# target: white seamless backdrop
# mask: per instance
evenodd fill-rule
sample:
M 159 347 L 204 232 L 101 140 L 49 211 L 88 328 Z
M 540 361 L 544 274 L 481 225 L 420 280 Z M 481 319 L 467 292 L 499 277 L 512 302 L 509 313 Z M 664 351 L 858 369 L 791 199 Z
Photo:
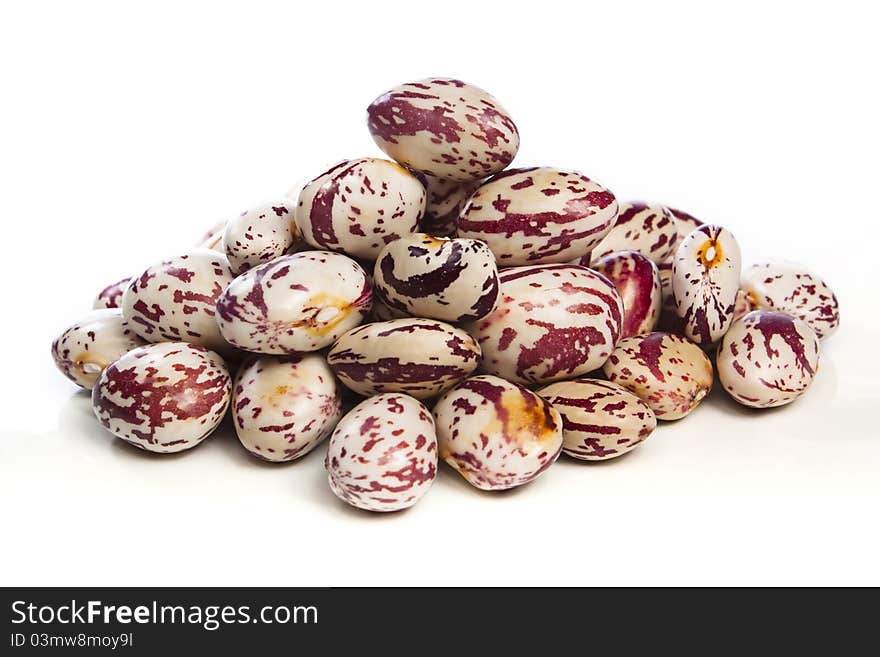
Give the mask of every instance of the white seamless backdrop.
M 736 584 L 880 584 L 877 511 L 880 494 L 877 252 L 878 103 L 876 10 L 867 3 L 638 3 L 390 2 L 314 4 L 287 2 L 35 2 L 0 7 L 0 190 L 4 240 L 0 458 L 0 583 L 29 585 Z M 717 392 L 691 418 L 661 426 L 643 446 L 618 461 L 589 466 L 564 458 L 534 484 L 503 494 L 481 494 L 444 466 L 432 491 L 409 512 L 382 516 L 355 512 L 334 498 L 326 485 L 321 448 L 297 463 L 278 467 L 256 462 L 240 448 L 229 427 L 192 452 L 164 458 L 141 453 L 114 439 L 94 422 L 87 397 L 54 370 L 48 348 L 56 333 L 84 313 L 101 286 L 187 247 L 217 220 L 280 193 L 339 159 L 379 154 L 365 127 L 365 105 L 396 83 L 430 75 L 453 75 L 485 87 L 506 105 L 521 129 L 522 147 L 515 164 L 575 167 L 611 188 L 619 198 L 666 202 L 733 230 L 747 262 L 778 256 L 808 263 L 828 280 L 840 298 L 843 327 L 822 345 L 821 370 L 810 392 L 789 408 L 751 413 Z

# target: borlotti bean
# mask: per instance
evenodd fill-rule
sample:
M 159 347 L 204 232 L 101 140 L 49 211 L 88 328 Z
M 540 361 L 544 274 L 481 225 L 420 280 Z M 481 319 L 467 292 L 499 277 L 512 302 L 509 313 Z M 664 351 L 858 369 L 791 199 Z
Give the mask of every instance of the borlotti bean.
M 519 265 L 568 262 L 590 251 L 613 228 L 617 215 L 617 201 L 610 191 L 578 172 L 543 167 L 508 170 L 489 179 L 476 190 L 462 209 L 458 224 L 458 236 L 484 240 L 496 256 L 500 267 Z
M 508 268 L 501 271 L 499 301 L 494 311 L 485 318 L 464 324 L 463 328 L 476 338 L 483 351 L 482 369 L 487 372 L 516 383 L 537 384 L 580 376 L 599 368 L 614 348 L 619 338 L 624 315 L 623 303 L 613 284 L 600 274 L 582 266 L 558 264 Z
M 260 356 L 247 361 L 238 372 L 233 388 L 231 407 L 235 430 L 241 444 L 253 455 L 270 462 L 285 462 L 295 460 L 310 452 L 329 435 L 341 417 L 341 396 L 334 376 L 323 357 L 316 354 L 296 354 L 287 356 Z
M 677 229 L 671 213 L 667 208 L 656 205 L 650 205 L 640 202 L 620 202 L 617 219 L 612 228 L 592 251 L 589 258 L 591 264 L 595 264 L 600 258 L 615 252 L 627 250 L 637 251 L 650 259 L 657 264 L 664 262 L 674 251 L 677 239 Z
M 397 86 L 376 98 L 367 108 L 368 128 L 376 144 L 390 157 L 411 169 L 435 177 L 465 182 L 477 180 L 501 171 L 511 163 L 519 147 L 519 133 L 509 114 L 495 98 L 476 86 L 451 78 L 430 78 Z
M 622 386 L 647 403 L 659 420 L 675 420 L 684 417 L 694 410 L 710 392 L 713 382 L 713 372 L 711 361 L 702 349 L 683 337 L 660 332 L 622 339 L 603 367 L 607 379 Z
M 247 271 L 229 284 L 216 304 L 220 331 L 229 343 L 244 350 L 266 354 L 281 354 L 319 350 L 330 345 L 345 332 L 361 323 L 370 312 L 372 293 L 366 272 L 353 260 L 341 254 L 321 251 L 307 251 L 281 257 Z
M 819 341 L 839 326 L 838 298 L 820 278 L 802 266 L 780 261 L 760 262 L 741 273 L 739 246 L 730 231 L 664 205 L 618 202 L 612 192 L 577 171 L 548 167 L 506 169 L 518 151 L 520 136 L 508 112 L 487 92 L 454 78 L 430 78 L 393 87 L 367 107 L 368 128 L 377 145 L 394 161 L 367 157 L 345 161 L 230 220 L 212 226 L 194 248 L 104 288 L 92 302 L 97 311 L 68 328 L 51 345 L 56 367 L 77 384 L 90 389 L 96 418 L 116 436 L 150 452 L 175 452 L 197 445 L 217 427 L 229 405 L 238 440 L 254 457 L 273 462 L 295 461 L 326 442 L 325 465 L 332 493 L 356 508 L 388 512 L 410 507 L 431 488 L 440 457 L 477 489 L 502 490 L 526 484 L 548 469 L 563 451 L 582 461 L 615 460 L 650 436 L 658 421 L 685 418 L 711 393 L 714 372 L 709 350 L 715 348 L 721 386 L 740 404 L 760 408 L 789 404 L 806 390 L 817 374 Z M 433 402 L 433 415 L 420 400 Z
M 377 296 L 388 306 L 409 315 L 458 322 L 482 318 L 493 310 L 497 301 L 499 282 L 498 270 L 492 253 L 483 241 L 461 238 L 436 238 L 421 232 L 392 242 L 381 251 L 375 265 L 373 280 Z
M 222 293 L 235 277 L 224 254 L 205 249 L 195 249 L 185 254 L 160 261 L 133 278 L 123 295 L 122 313 L 132 330 L 149 342 L 184 341 L 214 349 L 223 349 L 228 347 L 219 330 L 216 318 L 216 304 Z
M 457 221 L 462 207 L 481 182 L 480 180 L 464 183 L 421 174 L 418 176 L 426 188 L 427 198 L 425 211 L 419 222 L 419 231 L 438 237 L 451 237 L 456 235 L 457 229 Z
M 404 394 L 395 393 L 375 396 L 362 402 L 342 418 L 331 436 L 325 461 L 330 487 L 335 495 L 352 506 L 369 511 L 392 512 L 411 507 L 427 493 L 435 479 L 438 461 L 434 420 L 427 408 L 417 400 Z
M 708 346 L 718 341 L 728 329 L 733 320 L 737 293 L 740 288 L 741 260 L 739 245 L 731 233 L 723 227 L 715 225 L 703 225 L 691 232 L 677 249 L 673 261 L 672 284 L 676 315 L 683 320 L 685 335 L 699 345 Z
M 95 298 L 92 305 L 93 309 L 117 308 L 121 306 L 122 298 L 125 290 L 131 282 L 131 277 L 126 277 L 102 289 Z
M 433 409 L 441 458 L 475 487 L 485 490 L 504 490 L 532 482 L 557 460 L 563 444 L 562 418 L 549 402 L 526 388 L 494 376 L 481 375 L 468 379 L 439 399 Z
M 345 253 L 354 258 L 374 260 L 383 247 L 394 240 L 417 231 L 419 218 L 426 208 L 426 191 L 417 177 L 396 163 L 378 158 L 362 158 L 341 162 L 308 183 L 300 193 L 295 214 L 296 225 L 304 241 L 316 248 Z
M 403 392 L 419 399 L 426 399 L 446 391 L 473 373 L 479 363 L 481 351 L 475 340 L 464 331 L 440 321 L 418 318 L 404 318 L 360 326 L 341 336 L 327 355 L 327 362 L 342 382 L 351 390 L 365 396 L 389 392 Z
M 637 251 L 625 251 L 610 254 L 599 259 L 592 267 L 612 282 L 620 295 L 624 306 L 624 317 L 621 333 L 621 338 L 651 332 L 658 323 L 662 306 L 661 280 L 658 268 L 648 257 Z
M 231 267 L 236 274 L 243 273 L 249 269 L 284 255 L 296 241 L 297 233 L 294 217 L 295 204 L 289 200 L 279 199 L 250 208 L 227 222 L 223 232 L 222 245 Z
M 838 302 L 836 296 L 830 287 L 819 277 L 804 266 L 794 263 L 782 261 L 756 263 L 745 270 L 742 276 L 742 288 L 749 296 L 754 307 L 765 310 L 773 310 L 787 313 L 802 320 L 809 325 L 820 339 L 827 337 L 836 330 L 840 320 Z
M 101 424 L 119 438 L 144 450 L 160 453 L 178 452 L 194 447 L 212 433 L 224 416 L 230 399 L 231 379 L 220 355 L 201 346 L 183 342 L 164 342 L 142 346 L 128 352 L 101 373 L 92 391 L 93 410 Z
M 631 451 L 652 433 L 657 423 L 654 413 L 646 403 L 617 384 L 597 379 L 582 378 L 570 381 L 556 382 L 537 391 L 540 396 L 549 401 L 562 417 L 564 442 L 563 452 L 575 458 L 590 461 L 611 459 Z
M 106 308 L 92 311 L 82 319 L 66 329 L 53 341 L 51 350 L 55 364 L 61 372 L 80 387 L 91 390 L 100 373 L 108 366 L 133 348 L 143 345 L 146 342 L 134 333 L 123 318 L 119 308 Z
M 750 407 L 763 408 L 782 406 L 793 401 L 806 391 L 816 375 L 819 357 L 819 339 L 807 323 L 798 318 L 779 312 L 758 310 L 749 313 L 733 324 L 722 340 L 717 353 L 717 367 L 720 381 L 725 390 L 738 402 Z

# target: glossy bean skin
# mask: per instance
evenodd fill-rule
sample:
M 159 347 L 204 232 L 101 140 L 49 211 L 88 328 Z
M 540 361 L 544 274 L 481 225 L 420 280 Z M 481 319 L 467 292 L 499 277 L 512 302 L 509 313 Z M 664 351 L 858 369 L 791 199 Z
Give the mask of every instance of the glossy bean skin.
M 72 381 L 84 389 L 91 390 L 101 372 L 112 363 L 132 349 L 147 343 L 133 332 L 118 308 L 106 308 L 93 311 L 66 329 L 53 341 L 51 349 L 54 362 L 60 371 Z
M 839 304 L 836 295 L 823 279 L 804 266 L 786 261 L 769 261 L 755 264 L 745 270 L 742 276 L 742 290 L 747 294 L 753 308 L 783 312 L 798 318 L 807 323 L 820 339 L 824 339 L 835 332 L 840 322 Z
M 499 275 L 493 254 L 484 242 L 462 238 L 436 238 L 421 232 L 390 243 L 380 252 L 374 271 L 374 284 L 377 297 L 386 305 L 404 314 L 453 322 L 462 322 L 486 317 L 494 308 L 498 297 Z
M 276 199 L 250 208 L 229 220 L 225 226 L 222 239 L 222 247 L 234 272 L 239 275 L 252 268 L 288 253 L 297 240 L 298 234 L 294 219 L 295 204 L 286 199 Z
M 620 295 L 624 306 L 624 319 L 621 332 L 621 338 L 652 332 L 659 321 L 662 305 L 662 290 L 660 273 L 656 265 L 647 256 L 635 251 L 625 251 L 610 254 L 601 258 L 593 264 L 593 269 L 607 278 L 612 282 Z
M 654 414 L 646 403 L 619 385 L 598 379 L 582 378 L 569 381 L 556 382 L 538 390 L 538 394 L 552 404 L 562 417 L 564 441 L 563 452 L 574 458 L 588 461 L 609 460 L 630 452 L 652 433 L 658 423 Z
M 472 337 L 464 331 L 443 322 L 420 318 L 403 318 L 360 326 L 342 335 L 327 354 L 327 362 L 343 383 L 351 390 L 365 396 L 390 392 L 404 392 L 418 399 L 426 399 L 444 392 L 469 376 L 478 366 L 481 354 L 480 347 Z
M 682 320 L 685 335 L 700 346 L 709 347 L 722 337 L 733 321 L 737 294 L 740 288 L 741 258 L 739 245 L 733 235 L 725 228 L 715 225 L 702 225 L 687 236 L 675 252 L 672 269 L 672 289 L 676 315 Z
M 793 402 L 807 390 L 817 373 L 819 362 L 819 339 L 809 325 L 798 318 L 780 312 L 757 310 L 747 314 L 733 324 L 720 343 L 716 361 L 720 381 L 724 389 L 739 403 L 756 408 L 767 408 L 780 406 Z
M 321 443 L 332 431 L 341 416 L 341 393 L 332 372 L 323 358 L 317 354 L 297 354 L 288 356 L 262 356 L 249 358 L 237 373 L 232 395 L 232 413 L 236 434 L 243 447 L 257 458 L 272 462 L 288 462 L 305 456 Z
M 713 369 L 710 359 L 701 348 L 684 337 L 662 332 L 653 333 L 622 339 L 602 368 L 608 380 L 625 388 L 647 403 L 659 420 L 677 420 L 690 414 L 710 392 L 713 384 Z
M 139 347 L 128 352 L 101 373 L 92 391 L 92 405 L 96 416 L 103 426 L 119 438 L 138 448 L 155 453 L 173 453 L 189 449 L 199 444 L 216 429 L 226 412 L 231 394 L 231 379 L 223 359 L 216 353 L 201 346 L 183 342 L 163 342 Z
M 503 269 L 500 275 L 499 301 L 494 311 L 483 319 L 464 324 L 463 328 L 476 338 L 483 351 L 482 370 L 516 383 L 537 384 L 584 375 L 600 367 L 615 347 L 620 335 L 624 314 L 623 303 L 614 285 L 600 274 L 581 266 L 557 264 Z
M 562 418 L 549 402 L 524 387 L 494 376 L 483 375 L 470 378 L 440 398 L 432 410 L 436 419 L 440 457 L 475 487 L 484 490 L 504 490 L 529 483 L 546 471 L 558 458 L 563 444 Z
M 551 263 L 564 263 L 591 251 L 612 228 L 617 217 L 618 205 L 614 195 L 603 186 L 579 172 L 545 167 L 506 170 L 489 179 L 476 189 L 462 209 L 458 224 L 458 236 L 485 241 L 496 257 L 499 267 Z
M 513 159 L 519 147 L 519 133 L 507 110 L 492 96 L 478 87 L 453 78 L 428 78 L 395 87 L 376 98 L 367 109 L 368 128 L 376 144 L 390 157 L 413 170 L 434 177 L 462 182 L 476 181 L 505 169 Z
M 600 259 L 612 253 L 623 251 L 637 251 L 656 264 L 660 264 L 673 254 L 677 241 L 677 227 L 671 212 L 663 206 L 651 205 L 641 202 L 620 202 L 616 223 L 589 255 L 589 264 L 594 264 Z
M 396 163 L 378 158 L 361 158 L 341 162 L 307 183 L 299 194 L 295 216 L 296 226 L 303 240 L 314 248 L 343 253 L 353 258 L 369 261 L 373 261 L 384 246 L 398 238 L 415 232 L 426 205 L 426 191 L 416 176 Z
M 234 274 L 224 254 L 208 249 L 195 249 L 181 255 L 165 259 L 151 266 L 132 279 L 122 298 L 122 313 L 132 330 L 148 342 L 183 341 L 201 345 L 211 349 L 225 350 L 229 346 L 221 334 L 216 320 L 216 304 L 225 288 L 233 281 Z
M 276 354 L 315 351 L 329 346 L 344 333 L 362 322 L 371 310 L 372 292 L 366 272 L 353 260 L 341 254 L 321 251 L 306 251 L 282 257 L 249 270 L 230 283 L 217 302 L 217 314 L 220 331 L 229 343 L 241 349 L 257 353 Z
M 434 420 L 427 408 L 417 400 L 405 394 L 391 393 L 372 397 L 360 403 L 342 418 L 331 436 L 325 461 L 329 484 L 334 494 L 348 504 L 360 509 L 377 512 L 393 512 L 411 507 L 428 492 L 436 477 L 438 458 Z

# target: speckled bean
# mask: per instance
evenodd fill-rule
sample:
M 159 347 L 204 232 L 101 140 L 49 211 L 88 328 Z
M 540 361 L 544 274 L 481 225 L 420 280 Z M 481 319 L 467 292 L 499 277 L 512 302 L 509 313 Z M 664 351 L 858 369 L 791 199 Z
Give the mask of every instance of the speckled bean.
M 456 470 L 472 485 L 483 490 L 504 490 L 532 482 L 557 460 L 563 444 L 562 418 L 549 402 L 524 387 L 494 376 L 483 375 L 468 379 L 439 399 L 433 410 L 436 419 L 440 458 Z
M 736 401 L 747 406 L 761 408 L 781 406 L 792 402 L 805 392 L 818 372 L 819 340 L 811 328 L 802 320 L 780 312 L 757 310 L 749 313 L 734 323 L 722 339 L 717 355 L 717 365 L 720 382 L 724 388 Z
M 615 252 L 624 251 L 636 251 L 644 255 L 658 265 L 669 257 L 674 251 L 677 239 L 676 225 L 668 208 L 656 205 L 650 205 L 640 202 L 620 202 L 618 211 L 617 220 L 612 228 L 592 251 L 589 257 L 590 263 L 594 264 L 601 258 Z
M 315 354 L 299 354 L 286 356 L 263 356 L 250 359 L 239 370 L 233 387 L 232 412 L 236 433 L 241 444 L 252 454 L 263 460 L 274 462 L 286 462 L 300 458 L 311 451 L 330 434 L 341 416 L 341 395 L 332 372 L 322 356 Z
M 593 268 L 612 282 L 620 295 L 624 306 L 624 318 L 620 337 L 626 337 L 651 332 L 656 326 L 659 319 L 662 306 L 661 282 L 658 268 L 647 256 L 635 251 L 623 251 L 604 256 L 594 263 Z
M 228 347 L 219 330 L 216 319 L 216 303 L 224 289 L 232 282 L 234 275 L 224 254 L 205 249 L 196 249 L 182 255 L 166 259 L 150 267 L 133 279 L 123 295 L 122 313 L 132 330 L 149 342 L 174 341 L 178 340 L 202 345 L 212 349 L 224 349 Z
M 92 389 L 100 373 L 113 362 L 132 349 L 146 343 L 133 332 L 123 318 L 121 311 L 117 308 L 95 309 L 81 320 L 69 327 L 57 338 L 53 341 L 51 349 L 54 361 L 59 370 L 73 382 L 85 389 Z
M 437 238 L 420 232 L 391 243 L 381 251 L 375 265 L 374 280 L 376 295 L 388 306 L 409 315 L 459 322 L 482 318 L 493 310 L 497 301 L 499 281 L 497 268 L 494 257 L 486 244 L 478 240 Z
M 510 268 L 501 271 L 499 301 L 494 311 L 483 319 L 467 323 L 463 327 L 478 340 L 483 352 L 483 369 L 487 372 L 518 383 L 544 383 L 585 374 L 600 367 L 610 354 L 619 339 L 624 313 L 623 303 L 613 284 L 600 274 L 581 266 L 560 264 Z
M 415 175 L 393 162 L 375 158 L 362 158 L 341 162 L 308 183 L 300 193 L 295 214 L 297 227 L 304 241 L 317 248 L 340 252 L 359 259 L 374 260 L 385 245 L 417 230 L 419 218 L 425 210 L 426 194 L 424 187 Z
M 101 373 L 92 391 L 93 410 L 101 424 L 119 438 L 144 450 L 160 453 L 178 452 L 194 447 L 214 431 L 224 416 L 230 399 L 231 379 L 222 358 L 214 352 L 200 346 L 182 342 L 164 342 L 142 346 L 128 352 Z
M 360 323 L 370 312 L 372 294 L 367 275 L 355 261 L 341 254 L 317 251 L 308 251 L 282 257 L 249 270 L 232 281 L 217 301 L 217 311 L 220 331 L 231 344 L 244 350 L 267 354 L 280 354 L 318 350 L 330 345 L 344 333 Z
M 810 326 L 820 339 L 827 337 L 837 329 L 840 320 L 838 300 L 829 286 L 819 277 L 804 266 L 794 263 L 782 261 L 775 261 L 755 264 L 745 270 L 742 276 L 742 287 L 755 308 L 784 312 L 800 319 Z
M 659 420 L 675 420 L 684 417 L 694 410 L 710 392 L 713 382 L 713 372 L 711 361 L 701 348 L 685 338 L 667 333 L 655 332 L 622 339 L 602 368 L 609 381 L 619 384 L 647 403 Z
M 223 234 L 222 247 L 234 272 L 239 274 L 287 253 L 296 240 L 297 231 L 294 219 L 295 204 L 283 199 L 279 199 L 250 208 L 227 222 Z
M 496 99 L 480 88 L 456 79 L 444 78 L 429 78 L 395 87 L 374 100 L 367 109 L 369 130 L 379 148 L 395 160 L 416 171 L 441 178 L 466 182 L 483 178 L 506 168 L 514 158 L 519 146 L 519 133 L 508 112 Z
M 564 441 L 563 452 L 577 459 L 592 461 L 612 459 L 631 451 L 652 433 L 657 423 L 655 415 L 645 402 L 615 383 L 596 379 L 583 378 L 570 381 L 556 382 L 537 391 L 540 396 L 549 401 L 562 417 Z
M 682 319 L 686 336 L 698 344 L 708 346 L 718 341 L 728 329 L 733 320 L 737 293 L 740 287 L 741 261 L 739 245 L 731 233 L 722 227 L 714 225 L 702 225 L 688 235 L 677 249 L 673 260 L 672 285 L 676 314 Z
M 342 418 L 330 438 L 325 464 L 331 489 L 342 500 L 355 507 L 369 511 L 390 512 L 408 508 L 421 499 L 429 490 L 436 476 L 437 464 L 437 443 L 433 417 L 418 400 L 404 394 L 394 393 L 375 396 L 362 402 Z
M 617 203 L 613 194 L 602 186 L 578 172 L 542 167 L 508 170 L 491 178 L 478 188 L 463 207 L 458 224 L 458 236 L 484 240 L 495 255 L 500 266 L 567 262 L 588 252 L 611 230 L 617 215 Z
M 425 399 L 444 392 L 464 379 L 476 369 L 480 358 L 480 347 L 472 337 L 462 330 L 440 321 L 420 318 L 405 318 L 359 326 L 343 335 L 328 353 L 327 361 L 340 380 L 350 389 L 365 396 L 389 392 L 403 392 L 420 399 Z

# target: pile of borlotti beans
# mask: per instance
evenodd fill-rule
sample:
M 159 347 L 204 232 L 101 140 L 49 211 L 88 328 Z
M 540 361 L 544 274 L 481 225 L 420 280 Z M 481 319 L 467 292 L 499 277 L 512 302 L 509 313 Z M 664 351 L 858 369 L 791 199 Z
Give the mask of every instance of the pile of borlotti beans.
M 807 389 L 817 373 L 819 342 L 839 325 L 838 301 L 827 285 L 807 269 L 788 262 L 763 262 L 742 270 L 739 244 L 729 230 L 664 206 L 620 201 L 606 188 L 577 171 L 543 167 L 507 169 L 520 145 L 516 126 L 503 106 L 484 90 L 454 79 L 439 78 L 404 84 L 383 94 L 368 107 L 368 127 L 377 144 L 392 160 L 364 158 L 341 162 L 285 197 L 257 206 L 213 228 L 203 241 L 101 291 L 92 313 L 63 332 L 51 346 L 58 369 L 91 393 L 95 416 L 112 434 L 139 448 L 158 453 L 180 452 L 203 442 L 230 411 L 242 447 L 260 459 L 280 463 L 302 458 L 330 436 L 325 461 L 332 492 L 354 507 L 390 512 L 411 506 L 431 488 L 441 459 L 478 489 L 503 490 L 529 483 L 550 467 L 562 452 L 585 461 L 608 460 L 629 452 L 648 437 L 659 420 L 674 421 L 691 414 L 712 390 L 715 371 L 725 392 L 746 407 L 765 408 L 791 403 Z

